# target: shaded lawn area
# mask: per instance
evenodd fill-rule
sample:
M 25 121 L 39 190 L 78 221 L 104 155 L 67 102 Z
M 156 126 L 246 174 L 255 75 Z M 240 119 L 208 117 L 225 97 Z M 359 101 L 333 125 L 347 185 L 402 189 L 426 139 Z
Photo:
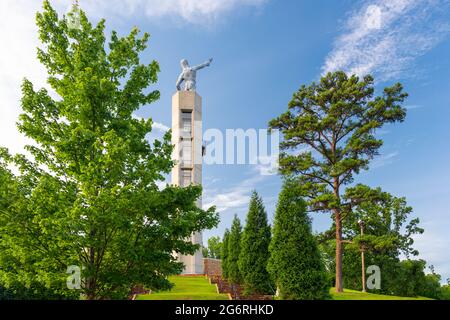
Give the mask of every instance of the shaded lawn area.
M 228 295 L 224 294 L 218 294 L 216 290 L 216 286 L 209 283 L 208 279 L 206 277 L 192 276 L 175 276 L 169 277 L 169 281 L 175 285 L 171 291 L 156 292 L 145 295 L 138 295 L 136 299 L 139 300 L 228 300 Z
M 346 289 L 345 288 L 343 293 L 336 293 L 334 288 L 330 288 L 330 294 L 333 300 L 433 300 L 425 297 L 404 297 L 384 295 L 375 294 L 369 293 L 365 293 L 358 291 Z

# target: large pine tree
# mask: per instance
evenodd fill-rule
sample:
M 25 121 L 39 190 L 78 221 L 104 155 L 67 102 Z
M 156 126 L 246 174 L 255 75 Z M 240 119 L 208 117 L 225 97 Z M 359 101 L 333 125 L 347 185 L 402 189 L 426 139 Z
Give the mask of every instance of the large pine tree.
M 242 228 L 241 223 L 239 219 L 236 214 L 233 220 L 229 238 L 228 247 L 227 271 L 228 275 L 228 280 L 234 284 L 238 284 L 242 283 L 242 276 L 240 271 L 238 262 L 240 253 L 242 232 Z
M 384 89 L 381 95 L 375 97 L 374 78 L 369 75 L 362 78 L 355 75 L 349 76 L 340 70 L 321 77 L 319 84 L 314 82 L 308 86 L 303 85 L 293 96 L 286 112 L 271 121 L 269 125 L 273 129 L 280 129 L 284 136 L 284 140 L 281 144 L 280 168 L 282 174 L 288 176 L 297 175 L 299 185 L 303 187 L 301 193 L 308 199 L 309 211 L 330 213 L 333 220 L 335 232 L 335 256 L 336 292 L 343 292 L 342 273 L 342 262 L 344 240 L 342 226 L 345 219 L 351 214 L 353 203 L 364 199 L 344 199 L 345 186 L 351 184 L 358 173 L 369 168 L 369 164 L 384 142 L 376 137 L 376 131 L 386 124 L 404 121 L 406 111 L 402 105 L 407 96 L 400 83 Z
M 316 240 L 311 231 L 311 222 L 306 211 L 306 204 L 299 195 L 298 188 L 295 184 L 286 181 L 279 196 L 274 223 L 273 236 L 270 246 L 270 257 L 268 265 L 268 269 L 278 289 L 281 298 L 291 300 L 303 299 L 307 300 L 327 298 L 329 286 L 328 287 L 327 275 Z
M 254 190 L 251 198 L 245 226 L 242 234 L 241 245 L 241 250 L 239 258 L 239 267 L 243 280 L 246 293 L 265 294 L 269 294 L 274 293 L 274 287 L 267 269 L 267 264 L 269 257 L 269 246 L 271 238 L 271 231 L 267 219 L 267 214 L 262 200 Z

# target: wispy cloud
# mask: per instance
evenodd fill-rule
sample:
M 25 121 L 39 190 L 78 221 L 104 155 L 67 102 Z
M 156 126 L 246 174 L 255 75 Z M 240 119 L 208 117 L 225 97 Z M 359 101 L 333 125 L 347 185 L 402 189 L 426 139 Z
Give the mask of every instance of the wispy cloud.
M 262 175 L 260 175 L 259 173 L 244 180 L 238 184 L 232 187 L 225 189 L 209 188 L 205 190 L 203 205 L 204 208 L 208 208 L 215 205 L 218 212 L 222 212 L 227 210 L 232 209 L 240 208 L 248 206 L 249 201 L 252 190 L 267 177 Z
M 390 164 L 394 162 L 397 157 L 399 156 L 399 152 L 395 151 L 381 156 L 374 159 L 370 166 L 371 166 L 372 169 L 382 167 Z
M 213 23 L 224 17 L 225 15 L 230 14 L 243 7 L 259 8 L 269 0 L 83 0 L 83 7 L 93 12 L 109 13 L 121 16 L 127 16 L 144 15 L 151 18 L 170 17 L 178 18 L 185 22 L 192 24 L 208 24 Z
M 450 32 L 450 0 L 372 0 L 365 2 L 351 13 L 345 23 L 342 34 L 336 39 L 333 49 L 326 59 L 322 69 L 323 73 L 338 70 L 342 70 L 350 74 L 364 75 L 370 73 L 375 74 L 379 80 L 387 80 L 405 75 L 406 70 L 409 75 L 413 75 L 412 69 L 415 59 L 429 51 L 447 36 Z
M 422 108 L 424 107 L 421 105 L 408 105 L 404 107 L 408 110 L 410 110 Z

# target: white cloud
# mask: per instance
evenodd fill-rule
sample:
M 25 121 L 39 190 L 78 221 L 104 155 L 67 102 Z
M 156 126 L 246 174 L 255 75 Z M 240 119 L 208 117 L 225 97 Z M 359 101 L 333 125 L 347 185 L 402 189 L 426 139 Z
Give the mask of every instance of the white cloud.
M 323 73 L 331 71 L 342 70 L 350 74 L 364 75 L 370 73 L 375 74 L 379 80 L 386 80 L 398 77 L 408 71 L 408 75 L 413 75 L 411 68 L 415 59 L 429 51 L 450 33 L 450 25 L 449 21 L 450 13 L 450 2 L 446 0 L 374 0 L 365 2 L 363 6 L 351 13 L 345 23 L 344 31 L 336 40 L 332 51 L 328 56 L 322 68 Z
M 261 186 L 263 182 L 267 183 L 267 180 L 278 173 L 278 161 L 279 155 L 277 150 L 275 154 L 266 156 L 259 156 L 255 159 L 257 164 L 249 166 L 249 178 L 243 180 L 234 186 L 222 189 L 220 188 L 216 188 L 215 184 L 220 181 L 222 185 L 225 183 L 221 180 L 214 179 L 208 182 L 204 191 L 204 197 L 203 206 L 205 209 L 215 205 L 218 212 L 223 212 L 232 209 L 241 209 L 248 206 L 252 191 Z
M 153 122 L 152 127 L 152 129 L 155 129 L 163 133 L 164 133 L 170 130 L 171 129 L 167 126 L 159 122 Z M 134 114 L 131 116 L 135 119 L 139 120 L 146 119 L 142 117 L 135 114 Z
M 35 25 L 35 14 L 41 7 L 42 1 L 17 0 L 2 0 L 0 3 L 0 42 L 2 46 L 0 60 L 0 146 L 8 147 L 12 153 L 23 152 L 23 146 L 31 142 L 19 133 L 16 128 L 16 124 L 20 111 L 21 85 L 23 78 L 27 78 L 32 81 L 36 88 L 46 87 L 46 76 L 45 69 L 41 66 L 36 57 L 36 49 L 38 46 L 37 28 Z M 64 12 L 68 2 L 62 0 L 58 0 L 54 2 L 56 8 Z
M 159 131 L 164 133 L 170 130 L 171 129 L 167 126 L 161 123 L 157 122 L 153 122 L 153 128 L 158 130 Z
M 82 0 L 82 7 L 91 12 L 114 14 L 120 16 L 127 16 L 144 15 L 151 18 L 170 17 L 178 18 L 185 22 L 193 24 L 207 24 L 215 22 L 223 16 L 233 12 L 242 7 L 249 7 L 258 8 L 265 4 L 268 0 Z
M 259 156 L 257 159 L 257 163 L 258 164 L 254 165 L 254 168 L 260 175 L 265 176 L 275 175 L 278 174 L 279 165 L 278 160 L 279 162 L 279 154 L 274 154 L 276 155 L 264 156 Z
M 244 180 L 235 186 L 224 190 L 220 190 L 212 188 L 209 188 L 205 190 L 203 205 L 203 208 L 208 208 L 212 206 L 216 206 L 217 212 L 221 212 L 225 211 L 229 209 L 233 209 L 240 208 L 248 206 L 252 190 L 268 176 L 258 174 Z
M 230 189 L 232 190 L 217 194 L 211 198 L 206 198 L 207 202 L 202 206 L 206 209 L 212 206 L 216 206 L 217 212 L 222 212 L 229 209 L 234 208 L 238 208 L 247 205 L 249 202 L 250 197 L 249 192 L 240 189 L 238 190 Z

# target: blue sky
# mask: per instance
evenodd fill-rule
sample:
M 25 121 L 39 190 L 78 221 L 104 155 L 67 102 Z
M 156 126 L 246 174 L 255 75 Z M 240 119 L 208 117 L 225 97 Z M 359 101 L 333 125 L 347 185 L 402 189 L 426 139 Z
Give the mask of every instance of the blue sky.
M 81 4 L 93 21 L 105 16 L 108 28 L 125 35 L 134 25 L 151 34 L 149 48 L 142 57 L 143 61 L 157 60 L 161 67 L 158 84 L 154 88 L 161 90 L 161 100 L 140 110 L 136 115 L 152 118 L 162 128 L 171 124 L 171 96 L 175 90 L 175 81 L 180 71 L 179 60 L 186 57 L 192 64 L 202 62 L 210 57 L 215 58 L 212 66 L 198 74 L 198 91 L 203 97 L 203 127 L 224 130 L 230 128 L 267 128 L 268 121 L 284 111 L 294 91 L 302 85 L 318 79 L 323 72 L 336 69 L 363 74 L 369 72 L 375 75 L 377 91 L 400 80 L 410 95 L 406 103 L 408 115 L 404 123 L 386 127 L 380 133 L 385 141 L 380 156 L 374 160 L 370 171 L 361 173 L 355 180 L 373 186 L 379 186 L 397 196 L 405 196 L 425 229 L 425 234 L 416 238 L 416 245 L 424 259 L 446 278 L 450 278 L 450 184 L 450 127 L 450 0 L 374 0 L 370 1 L 294 0 L 146 0 L 105 1 L 81 0 Z M 15 132 L 14 121 L 19 112 L 17 84 L 24 75 L 38 84 L 45 85 L 42 69 L 38 68 L 33 52 L 36 42 L 33 25 L 29 22 L 39 5 L 39 1 L 7 0 L 0 5 L 0 40 L 12 44 L 1 54 L 7 58 L 0 61 L 0 99 L 6 103 L 2 106 L 0 143 L 18 152 L 25 140 Z M 204 167 L 204 203 L 220 206 L 221 223 L 218 228 L 204 232 L 204 242 L 210 236 L 222 234 L 225 227 L 229 227 L 233 215 L 238 214 L 244 221 L 251 189 L 256 189 L 263 197 L 269 217 L 273 217 L 280 184 L 279 176 L 262 176 L 255 165 L 212 165 Z M 313 215 L 313 229 L 320 231 L 329 228 L 331 221 L 328 215 Z M 376 29 L 367 25 L 369 8 L 378 8 L 381 18 Z M 69 1 L 55 0 L 54 4 L 61 13 L 66 11 Z M 12 24 L 17 25 L 14 37 L 4 30 Z M 160 135 L 162 130 L 155 130 L 155 135 Z

